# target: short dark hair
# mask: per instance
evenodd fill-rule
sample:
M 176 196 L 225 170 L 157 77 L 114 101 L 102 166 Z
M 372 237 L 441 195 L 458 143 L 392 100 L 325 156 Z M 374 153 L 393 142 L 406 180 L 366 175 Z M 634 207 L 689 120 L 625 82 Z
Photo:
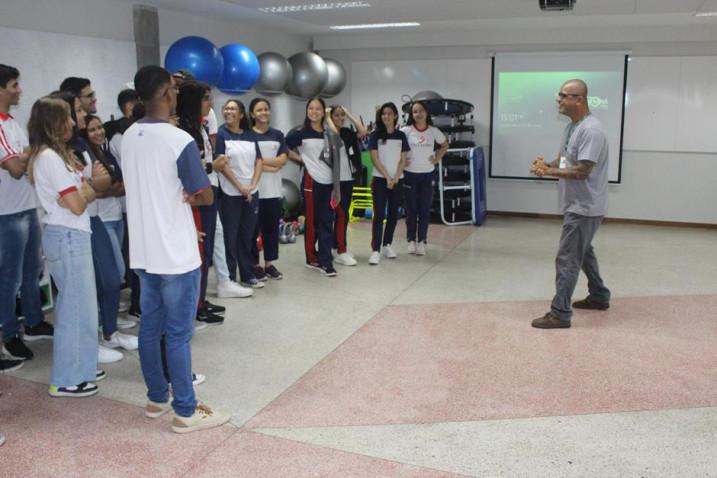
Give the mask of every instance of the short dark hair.
M 171 76 L 167 70 L 157 65 L 147 65 L 138 70 L 134 78 L 134 83 L 136 91 L 142 101 L 148 101 L 152 100 L 159 90 L 167 84 L 171 82 Z
M 86 78 L 74 77 L 69 77 L 64 79 L 60 85 L 60 91 L 68 91 L 72 93 L 77 96 L 81 96 L 81 90 L 91 84 L 90 80 Z
M 124 89 L 118 94 L 117 101 L 118 106 L 120 110 L 124 112 L 124 107 L 127 103 L 140 101 L 139 96 L 135 90 L 131 89 Z
M 5 88 L 10 80 L 18 79 L 20 74 L 18 69 L 14 67 L 2 64 L 0 64 L 0 87 Z

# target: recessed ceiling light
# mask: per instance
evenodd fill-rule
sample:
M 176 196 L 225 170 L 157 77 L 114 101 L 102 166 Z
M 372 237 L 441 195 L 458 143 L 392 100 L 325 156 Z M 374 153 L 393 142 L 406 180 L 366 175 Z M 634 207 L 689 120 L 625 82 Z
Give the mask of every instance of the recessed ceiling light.
M 372 6 L 368 2 L 362 1 L 348 1 L 344 2 L 330 2 L 310 4 L 281 6 L 263 7 L 257 9 L 266 13 L 287 13 L 322 10 L 340 9 L 355 8 L 368 7 Z
M 422 25 L 417 22 L 400 22 L 398 23 L 386 23 L 364 24 L 344 25 L 340 25 L 330 26 L 330 29 L 335 30 L 346 30 L 369 29 L 394 28 L 412 27 L 416 27 Z
M 717 11 L 710 11 L 706 12 L 699 12 L 695 14 L 695 16 L 700 17 L 712 17 L 717 16 Z

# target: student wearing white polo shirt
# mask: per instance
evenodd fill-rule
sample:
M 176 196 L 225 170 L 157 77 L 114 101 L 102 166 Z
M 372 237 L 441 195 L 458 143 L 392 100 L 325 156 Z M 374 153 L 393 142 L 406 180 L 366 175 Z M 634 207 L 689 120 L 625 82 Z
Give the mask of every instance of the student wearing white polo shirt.
M 338 163 L 335 170 L 327 161 L 328 151 L 328 139 L 325 135 L 325 125 L 326 105 L 322 98 L 312 98 L 307 101 L 303 127 L 291 131 L 286 138 L 287 145 L 290 150 L 289 157 L 304 167 L 302 187 L 306 220 L 304 236 L 305 244 L 306 267 L 323 272 L 326 277 L 335 277 L 337 273 L 333 266 L 332 256 L 334 213 L 332 206 L 332 195 L 334 188 L 334 176 L 339 170 Z M 316 247 L 318 242 L 318 252 Z
M 251 130 L 245 107 L 241 101 L 230 99 L 225 104 L 223 110 L 225 122 L 218 130 L 216 141 L 216 160 L 228 160 L 227 167 L 223 169 L 219 177 L 220 186 L 223 194 L 220 210 L 224 231 L 226 258 L 231 280 L 236 282 L 236 272 L 238 266 L 240 283 L 247 288 L 264 288 L 264 283 L 257 279 L 253 269 L 254 261 L 252 254 L 255 230 L 258 218 L 259 201 L 258 186 L 262 172 L 262 159 L 255 135 Z
M 409 113 L 407 125 L 400 130 L 406 135 L 410 148 L 405 169 L 403 182 L 406 207 L 406 218 L 408 253 L 422 256 L 426 254 L 426 246 L 428 229 L 430 220 L 430 209 L 433 197 L 433 182 L 435 166 L 443 157 L 448 149 L 448 142 L 444 134 L 433 125 L 432 119 L 424 103 L 417 101 L 412 104 Z
M 41 299 L 38 281 L 43 269 L 41 254 L 41 232 L 36 210 L 36 199 L 35 194 L 25 175 L 27 156 L 24 151 L 29 142 L 22 128 L 10 114 L 10 107 L 18 104 L 22 90 L 19 85 L 19 71 L 12 66 L 0 65 L 0 281 L 0 322 L 3 334 L 3 348 L 10 359 L 28 360 L 33 358 L 33 352 L 25 345 L 20 330 L 20 325 L 15 314 L 16 294 L 21 290 L 22 310 L 25 317 L 24 340 L 31 341 L 45 338 L 52 339 L 53 327 L 45 321 L 41 308 Z M 0 368 L 7 370 L 21 367 L 22 362 L 0 358 Z
M 398 117 L 398 110 L 394 103 L 390 102 L 383 104 L 376 112 L 376 130 L 370 135 L 368 148 L 370 152 L 373 165 L 372 194 L 373 198 L 372 237 L 371 243 L 372 253 L 369 259 L 369 265 L 377 265 L 380 261 L 380 252 L 383 245 L 383 253 L 386 258 L 395 259 L 397 256 L 391 245 L 398 217 L 398 210 L 401 194 L 403 173 L 407 153 L 410 149 L 405 134 L 397 129 Z M 387 219 L 386 227 L 382 224 Z
M 28 126 L 29 137 L 32 141 L 29 155 L 28 176 L 35 186 L 40 204 L 46 213 L 44 217 L 43 245 L 49 271 L 58 290 L 55 312 L 55 333 L 49 395 L 56 397 L 82 397 L 96 394 L 98 389 L 94 382 L 105 375 L 97 369 L 98 345 L 97 299 L 92 255 L 90 218 L 86 208 L 96 199 L 92 184 L 95 179 L 106 178 L 107 173 L 100 163 L 94 164 L 92 177 L 83 180 L 82 165 L 67 143 L 73 134 L 73 123 L 67 102 L 55 97 L 43 97 L 33 105 Z
M 279 224 L 282 212 L 282 181 L 281 170 L 288 160 L 288 149 L 282 132 L 270 127 L 271 106 L 268 100 L 264 98 L 255 98 L 250 102 L 249 110 L 253 125 L 252 129 L 255 134 L 262 158 L 263 171 L 259 183 L 259 215 L 256 232 L 256 238 L 261 232 L 263 245 L 264 268 L 259 264 L 259 253 L 255 240 L 253 251 L 255 275 L 261 280 L 263 278 L 282 279 L 283 275 L 273 264 L 279 257 Z
M 139 342 L 140 364 L 148 390 L 145 416 L 156 419 L 173 409 L 176 414 L 171 428 L 178 433 L 184 433 L 222 425 L 230 419 L 231 414 L 197 403 L 193 388 L 190 345 L 198 301 L 201 263 L 191 207 L 195 205 L 208 205 L 214 200 L 211 184 L 203 168 L 197 144 L 190 135 L 168 123 L 176 108 L 177 89 L 169 72 L 158 66 L 145 66 L 138 71 L 134 79 L 135 88 L 147 108 L 147 116 L 130 127 L 125 133 L 122 143 L 123 169 L 127 201 L 128 230 L 130 237 L 130 265 L 140 275 L 142 316 Z M 166 333 L 166 352 L 174 399 L 170 405 L 168 384 L 162 369 L 160 338 L 162 333 Z

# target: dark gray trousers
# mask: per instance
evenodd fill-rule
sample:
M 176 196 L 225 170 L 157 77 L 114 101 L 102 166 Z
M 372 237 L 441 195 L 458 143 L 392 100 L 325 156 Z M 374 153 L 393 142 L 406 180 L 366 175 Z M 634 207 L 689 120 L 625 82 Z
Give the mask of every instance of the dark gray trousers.
M 565 213 L 558 253 L 555 260 L 556 270 L 556 292 L 551 305 L 551 314 L 561 320 L 569 321 L 572 316 L 572 309 L 571 305 L 572 297 L 581 270 L 585 273 L 588 279 L 589 298 L 595 302 L 604 303 L 610 301 L 610 292 L 604 284 L 599 272 L 598 262 L 591 243 L 603 219 L 603 216 L 593 217 L 580 215 L 572 213 Z

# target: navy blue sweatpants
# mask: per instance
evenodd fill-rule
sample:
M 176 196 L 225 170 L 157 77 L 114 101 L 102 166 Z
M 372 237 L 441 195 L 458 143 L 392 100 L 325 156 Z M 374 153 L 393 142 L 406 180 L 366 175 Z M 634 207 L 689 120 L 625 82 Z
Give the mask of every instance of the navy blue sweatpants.
M 235 196 L 224 194 L 222 198 L 221 210 L 221 218 L 224 231 L 224 236 L 227 264 L 231 281 L 236 281 L 236 271 L 238 265 L 240 281 L 247 282 L 255 277 L 252 269 L 255 264 L 252 255 L 252 243 L 256 241 L 254 233 L 258 216 L 258 194 L 254 193 L 251 197 L 251 201 L 247 201 L 243 195 Z
M 427 233 L 430 221 L 430 210 L 433 197 L 433 172 L 421 173 L 414 173 L 406 171 L 404 174 L 403 187 L 405 196 L 406 208 L 406 216 L 407 238 L 408 242 L 416 241 L 416 235 L 418 242 L 427 242 Z
M 262 235 L 263 251 L 264 261 L 272 262 L 278 259 L 279 247 L 279 224 L 282 214 L 282 198 L 276 198 L 259 199 L 259 212 L 255 235 L 255 239 Z M 255 240 L 253 244 L 252 255 L 253 253 L 254 264 L 259 264 L 260 256 Z
M 371 247 L 373 251 L 380 251 L 381 246 L 392 244 L 394 232 L 397 224 L 399 203 L 401 198 L 402 184 L 402 180 L 397 183 L 392 189 L 388 189 L 386 179 L 381 177 L 373 177 L 371 188 L 373 200 L 372 233 Z M 385 230 L 383 223 L 384 219 L 387 219 Z

